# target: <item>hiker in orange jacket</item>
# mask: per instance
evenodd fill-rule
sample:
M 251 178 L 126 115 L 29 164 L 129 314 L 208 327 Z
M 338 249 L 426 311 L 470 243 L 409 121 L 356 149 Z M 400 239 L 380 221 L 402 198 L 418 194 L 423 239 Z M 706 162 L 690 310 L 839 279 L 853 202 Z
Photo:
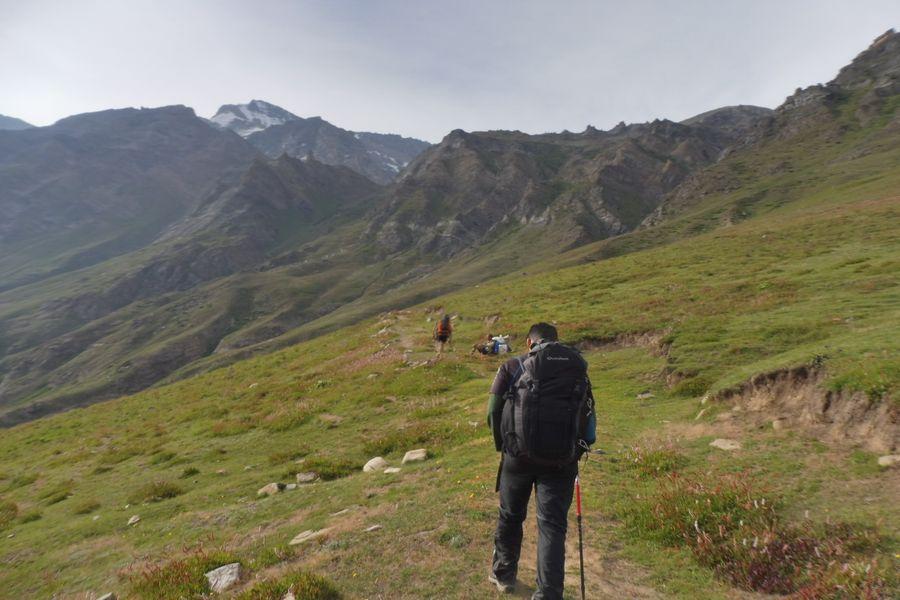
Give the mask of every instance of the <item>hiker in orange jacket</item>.
M 445 344 L 452 345 L 452 329 L 451 320 L 449 315 L 444 315 L 435 327 L 433 335 L 437 346 L 437 350 L 439 354 L 443 352 Z

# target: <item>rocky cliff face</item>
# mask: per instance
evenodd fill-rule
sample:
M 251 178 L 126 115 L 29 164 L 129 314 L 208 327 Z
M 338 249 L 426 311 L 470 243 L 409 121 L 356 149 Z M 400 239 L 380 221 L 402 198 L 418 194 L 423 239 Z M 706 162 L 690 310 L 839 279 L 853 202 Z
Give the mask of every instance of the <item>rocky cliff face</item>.
M 727 147 L 769 114 L 766 109 L 740 107 L 699 116 L 694 124 L 658 120 L 651 123 L 619 126 L 607 132 L 589 128 L 581 133 L 528 135 L 517 132 L 454 132 L 414 161 L 388 193 L 389 200 L 373 218 L 369 230 L 386 254 L 413 249 L 446 257 L 486 242 L 514 228 L 533 228 L 533 235 L 554 236 L 564 248 L 630 231 L 693 171 L 716 161 Z

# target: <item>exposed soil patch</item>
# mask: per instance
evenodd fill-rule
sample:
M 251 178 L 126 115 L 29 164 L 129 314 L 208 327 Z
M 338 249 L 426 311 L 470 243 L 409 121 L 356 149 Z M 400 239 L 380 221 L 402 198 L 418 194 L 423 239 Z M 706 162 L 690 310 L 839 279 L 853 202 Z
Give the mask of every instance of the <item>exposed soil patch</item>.
M 900 445 L 900 410 L 890 398 L 872 399 L 864 392 L 832 391 L 824 388 L 822 371 L 809 367 L 799 367 L 755 376 L 739 387 L 721 392 L 713 400 L 733 403 L 737 407 L 742 419 L 749 420 L 759 425 L 770 424 L 778 420 L 778 426 L 788 429 L 795 428 L 808 431 L 821 440 L 859 445 L 875 453 L 891 453 Z
M 667 356 L 671 344 L 665 341 L 669 331 L 652 331 L 637 333 L 625 333 L 610 337 L 592 338 L 587 338 L 575 344 L 576 348 L 582 352 L 605 351 L 613 351 L 628 348 L 645 348 L 657 356 Z

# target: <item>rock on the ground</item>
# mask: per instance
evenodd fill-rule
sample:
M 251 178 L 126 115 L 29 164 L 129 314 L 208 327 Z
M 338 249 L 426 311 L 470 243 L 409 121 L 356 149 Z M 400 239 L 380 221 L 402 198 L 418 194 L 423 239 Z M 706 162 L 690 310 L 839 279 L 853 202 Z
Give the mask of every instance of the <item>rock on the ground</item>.
M 277 494 L 285 488 L 285 484 L 273 482 L 259 489 L 257 493 L 258 496 L 271 496 Z
M 282 598 L 281 600 L 296 600 L 296 598 L 292 590 L 289 590 Z
M 326 528 L 319 530 L 307 530 L 302 532 L 293 538 L 289 543 L 289 545 L 296 545 L 319 538 L 328 533 L 333 528 Z
M 134 515 L 128 520 L 127 525 L 129 526 L 134 525 L 140 521 L 141 520 L 139 515 Z
M 217 568 L 206 573 L 205 576 L 208 580 L 212 591 L 219 593 L 223 592 L 227 590 L 240 580 L 241 574 L 241 567 L 240 563 L 232 563 Z
M 406 452 L 402 460 L 402 464 L 406 464 L 412 462 L 423 461 L 427 459 L 427 450 L 423 448 L 424 449 L 417 449 Z
M 649 391 L 645 391 L 636 395 L 636 399 L 642 400 L 647 399 L 649 399 L 655 397 L 655 396 L 656 395 Z
M 286 490 L 293 490 L 297 489 L 298 485 L 299 484 L 294 483 L 293 483 L 286 484 L 285 489 Z
M 785 429 L 787 425 L 787 420 L 783 418 L 777 418 L 772 421 L 772 426 L 773 430 L 778 431 Z
M 99 600 L 117 600 L 117 598 L 115 594 L 110 592 L 103 595 L 96 599 Z
M 401 469 L 398 467 L 389 467 L 385 469 L 384 468 L 384 473 L 387 474 L 393 474 L 400 473 Z
M 885 455 L 878 458 L 878 465 L 884 467 L 889 467 L 900 466 L 900 455 Z
M 314 472 L 301 472 L 296 474 L 296 483 L 301 484 L 311 483 L 318 479 L 318 475 Z
M 726 451 L 732 451 L 741 449 L 741 443 L 735 440 L 720 438 L 710 443 L 709 445 L 716 448 Z
M 378 456 L 371 459 L 364 465 L 363 470 L 365 472 L 370 472 L 381 471 L 389 466 L 385 459 L 379 456 Z

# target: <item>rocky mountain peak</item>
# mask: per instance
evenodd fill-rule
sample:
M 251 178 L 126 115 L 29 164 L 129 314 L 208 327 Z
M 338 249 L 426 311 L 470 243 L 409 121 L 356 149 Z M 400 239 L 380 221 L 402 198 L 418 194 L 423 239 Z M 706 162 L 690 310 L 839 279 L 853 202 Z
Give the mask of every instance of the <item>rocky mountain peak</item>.
M 229 104 L 221 106 L 214 116 L 209 121 L 218 127 L 234 131 L 243 137 L 245 137 L 273 126 L 300 119 L 301 118 L 278 106 L 262 100 L 252 100 L 247 104 Z
M 862 52 L 848 65 L 842 68 L 831 84 L 846 89 L 853 89 L 872 85 L 876 87 L 889 86 L 896 86 L 900 78 L 900 34 L 891 29 L 874 40 L 870 46 Z

